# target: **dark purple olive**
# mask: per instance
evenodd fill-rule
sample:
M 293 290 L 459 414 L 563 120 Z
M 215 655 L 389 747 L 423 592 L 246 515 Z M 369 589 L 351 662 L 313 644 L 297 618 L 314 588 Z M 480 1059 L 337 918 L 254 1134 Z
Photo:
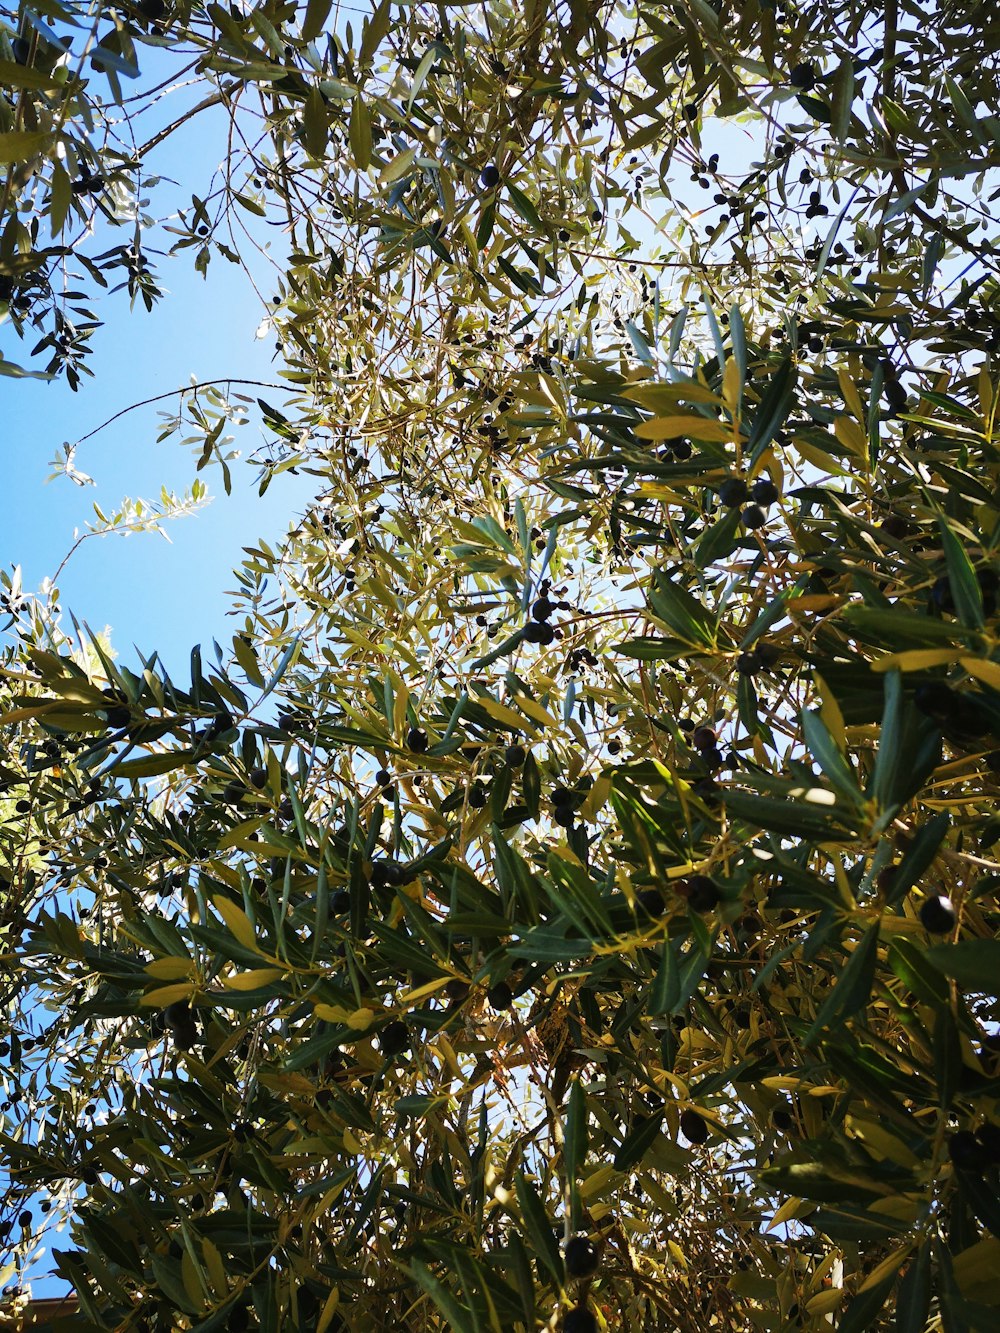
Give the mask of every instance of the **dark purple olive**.
M 567 1242 L 564 1251 L 564 1260 L 566 1272 L 570 1278 L 581 1279 L 593 1276 L 599 1265 L 599 1256 L 597 1248 L 588 1236 L 581 1235 L 570 1238 Z
M 757 505 L 765 506 L 775 503 L 779 497 L 778 489 L 770 478 L 761 477 L 754 482 L 751 492 L 752 498 Z
M 693 1145 L 703 1145 L 709 1137 L 708 1127 L 703 1117 L 696 1111 L 691 1108 L 687 1108 L 680 1115 L 680 1129 L 686 1139 Z
M 746 481 L 738 477 L 731 477 L 722 483 L 718 490 L 719 501 L 725 506 L 731 508 L 738 506 L 746 500 L 748 493 L 748 487 Z
M 701 875 L 695 875 L 687 878 L 687 900 L 692 910 L 700 914 L 709 912 L 717 906 L 720 900 L 720 892 L 713 880 L 707 876 Z
M 533 621 L 523 627 L 522 636 L 526 642 L 538 644 L 545 646 L 553 642 L 555 635 L 553 627 L 547 623 Z
M 942 935 L 949 933 L 954 929 L 956 922 L 956 914 L 952 903 L 949 897 L 942 895 L 938 895 L 925 899 L 920 908 L 920 919 L 924 927 L 929 933 Z
M 579 1305 L 566 1312 L 562 1324 L 562 1333 L 598 1333 L 598 1326 L 595 1315 L 584 1305 Z
M 397 1019 L 388 1024 L 380 1032 L 378 1038 L 380 1048 L 384 1056 L 394 1056 L 399 1054 L 410 1046 L 410 1039 L 409 1030 L 405 1022 Z
M 794 66 L 789 73 L 789 82 L 791 86 L 801 91 L 808 91 L 815 87 L 816 79 L 815 67 L 811 61 L 803 61 Z

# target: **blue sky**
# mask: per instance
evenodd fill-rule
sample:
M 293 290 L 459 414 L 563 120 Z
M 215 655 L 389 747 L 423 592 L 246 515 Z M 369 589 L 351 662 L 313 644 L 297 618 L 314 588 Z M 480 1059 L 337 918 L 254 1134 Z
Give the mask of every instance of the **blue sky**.
M 125 497 L 156 499 L 162 486 L 182 492 L 195 479 L 195 455 L 173 439 L 155 443 L 167 402 L 132 412 L 79 447 L 74 465 L 97 481 L 95 486 L 79 487 L 63 477 L 46 484 L 51 462 L 65 441 L 72 443 L 130 404 L 199 381 L 229 376 L 275 382 L 274 337 L 255 338 L 265 308 L 240 268 L 215 255 L 204 279 L 193 270 L 193 249 L 157 265 L 165 296 L 148 314 L 140 302 L 131 313 L 127 291 L 97 299 L 93 309 L 107 323 L 93 336 L 92 377 L 84 376 L 76 394 L 62 381 L 0 379 L 5 462 L 3 527 L 0 531 L 0 562 L 6 570 L 20 563 L 27 592 L 53 574 L 74 542 L 74 531 L 92 520 L 95 500 L 108 513 Z M 192 645 L 230 638 L 236 626 L 225 618 L 232 570 L 240 561 L 243 547 L 262 537 L 273 542 L 309 500 L 310 478 L 283 473 L 259 499 L 252 466 L 234 466 L 232 496 L 226 497 L 218 469 L 203 472 L 213 502 L 193 516 L 167 524 L 170 543 L 154 533 L 88 539 L 75 553 L 59 581 L 61 605 L 96 630 L 110 624 L 114 648 L 125 663 L 134 660 L 133 643 L 147 654 L 157 649 L 181 685 Z M 165 143 L 156 165 L 183 183 L 174 196 L 181 205 L 210 177 L 225 139 L 222 114 L 210 112 Z M 10 358 L 26 364 L 31 342 L 20 344 L 8 328 L 0 327 L 0 345 Z M 245 455 L 261 442 L 261 431 L 252 423 L 235 442 Z M 112 231 L 89 242 L 89 253 L 99 253 L 124 237 Z M 152 195 L 161 214 L 170 186 Z M 269 274 L 261 273 L 261 292 L 267 296 Z M 280 393 L 264 392 L 270 402 L 281 403 Z M 280 232 L 266 237 L 280 246 Z

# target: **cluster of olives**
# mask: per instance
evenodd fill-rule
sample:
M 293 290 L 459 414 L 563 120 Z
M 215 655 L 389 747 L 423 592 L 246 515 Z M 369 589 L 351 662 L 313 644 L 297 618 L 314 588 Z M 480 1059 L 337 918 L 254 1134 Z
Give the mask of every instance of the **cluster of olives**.
M 675 437 L 662 441 L 660 456 L 666 461 L 687 461 L 693 455 L 693 447 L 688 439 L 682 437 Z
M 600 1254 L 597 1246 L 591 1237 L 585 1234 L 578 1234 L 567 1240 L 563 1251 L 564 1265 L 567 1278 L 576 1281 L 584 1281 L 594 1276 L 600 1266 Z M 598 1324 L 594 1315 L 583 1301 L 564 1312 L 561 1328 L 564 1333 L 597 1333 Z
M 750 487 L 742 477 L 730 477 L 721 484 L 718 490 L 719 501 L 727 508 L 734 508 L 744 504 L 749 498 L 752 502 L 743 511 L 741 516 L 744 526 L 752 530 L 763 527 L 767 521 L 765 509 L 779 499 L 779 492 L 770 477 L 759 477 Z
M 711 726 L 703 725 L 693 729 L 689 737 L 691 745 L 698 752 L 701 759 L 710 770 L 716 770 L 724 766 L 726 761 L 722 750 L 718 748 L 716 732 Z
M 545 646 L 553 642 L 556 636 L 556 630 L 549 622 L 555 611 L 569 609 L 569 603 L 553 601 L 550 597 L 551 586 L 546 579 L 541 586 L 541 596 L 533 603 L 530 621 L 522 628 L 522 639 L 526 642 L 538 644 Z
M 187 1000 L 182 1000 L 168 1006 L 163 1014 L 164 1027 L 170 1031 L 174 1046 L 181 1051 L 189 1051 L 198 1039 L 198 1027 L 197 1020 Z
M 759 641 L 751 650 L 742 652 L 737 656 L 735 665 L 737 673 L 751 678 L 771 668 L 777 660 L 779 654 L 777 649 L 763 641 Z
M 553 808 L 553 819 L 555 823 L 568 829 L 573 828 L 576 812 L 582 800 L 581 795 L 563 786 L 558 786 L 553 789 L 550 798 Z
M 695 874 L 679 880 L 673 886 L 677 895 L 685 900 L 692 911 L 702 915 L 715 909 L 721 900 L 721 893 L 716 883 L 709 876 L 702 874 Z

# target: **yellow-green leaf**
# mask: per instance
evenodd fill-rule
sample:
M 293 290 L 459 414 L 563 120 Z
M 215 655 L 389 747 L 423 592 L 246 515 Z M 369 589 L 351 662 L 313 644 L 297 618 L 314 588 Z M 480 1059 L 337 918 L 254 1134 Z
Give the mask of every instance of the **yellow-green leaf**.
M 844 368 L 839 368 L 838 373 L 838 380 L 844 402 L 856 419 L 860 422 L 865 422 L 865 413 L 858 389 L 848 373 Z
M 225 985 L 233 990 L 246 991 L 253 990 L 268 985 L 285 975 L 282 969 L 268 967 L 248 970 L 228 976 L 224 980 Z
M 240 944 L 247 948 L 260 952 L 257 944 L 253 926 L 245 912 L 228 899 L 221 895 L 214 895 L 213 903 L 225 922 L 227 927 Z
M 738 431 L 734 425 L 691 413 L 667 416 L 654 418 L 637 426 L 634 431 L 639 438 L 655 440 L 684 437 L 707 442 L 728 442 L 733 440 Z
M 1000 691 L 1000 664 L 987 659 L 963 657 L 959 659 L 961 665 L 969 674 L 982 681 L 994 689 Z
M 621 392 L 623 397 L 661 415 L 668 415 L 675 411 L 678 403 L 682 401 L 693 402 L 722 406 L 722 399 L 706 386 L 694 381 L 683 381 L 669 384 L 642 384 L 631 386 Z
M 202 1250 L 205 1264 L 214 1293 L 220 1297 L 226 1294 L 228 1288 L 226 1272 L 220 1252 L 211 1240 L 206 1237 L 202 1241 Z
M 325 1333 L 330 1326 L 339 1304 L 339 1290 L 335 1287 L 331 1291 L 325 1303 L 317 1325 L 317 1333 Z
M 407 173 L 413 165 L 419 150 L 415 147 L 404 151 L 388 162 L 379 175 L 379 183 L 384 186 L 392 183 Z
M 843 1300 L 844 1294 L 843 1287 L 831 1287 L 830 1289 L 821 1291 L 807 1301 L 805 1308 L 808 1314 L 818 1316 L 826 1315 L 837 1309 Z
M 55 143 L 54 137 L 47 131 L 11 131 L 0 135 L 0 164 L 9 164 L 29 159 L 37 155 L 47 147 Z
M 196 987 L 193 983 L 181 983 L 157 988 L 142 995 L 140 1002 L 143 1006 L 164 1008 L 181 1000 L 190 998 L 195 992 Z
M 145 966 L 144 970 L 153 978 L 164 980 L 177 980 L 190 975 L 195 965 L 192 959 L 172 956 L 155 959 Z
M 875 660 L 870 664 L 873 671 L 881 673 L 896 669 L 903 672 L 918 671 L 952 663 L 959 655 L 959 649 L 946 648 L 944 649 L 918 649 L 899 652 Z
M 480 706 L 495 720 L 516 731 L 526 731 L 533 733 L 535 729 L 524 717 L 487 695 L 476 695 L 475 702 Z
M 349 141 L 357 168 L 365 172 L 371 164 L 372 150 L 372 133 L 370 113 L 360 94 L 353 101 L 349 125 Z

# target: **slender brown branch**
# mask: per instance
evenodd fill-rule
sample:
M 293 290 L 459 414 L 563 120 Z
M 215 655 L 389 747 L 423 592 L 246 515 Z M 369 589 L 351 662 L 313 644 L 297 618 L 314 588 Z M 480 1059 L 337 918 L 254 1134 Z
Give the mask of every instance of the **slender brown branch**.
M 159 394 L 132 404 L 124 408 L 78 439 L 77 444 L 85 442 L 113 423 L 134 410 L 180 395 L 219 385 L 237 385 L 261 388 L 279 389 L 286 388 L 278 383 L 228 377 L 221 377 Z

